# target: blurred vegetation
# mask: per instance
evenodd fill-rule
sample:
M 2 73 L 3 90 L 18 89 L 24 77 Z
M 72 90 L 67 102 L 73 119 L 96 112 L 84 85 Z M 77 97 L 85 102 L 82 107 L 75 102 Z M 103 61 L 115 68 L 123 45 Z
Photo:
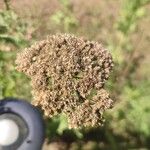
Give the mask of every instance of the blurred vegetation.
M 63 28 L 64 32 L 67 32 L 73 29 L 78 26 L 78 22 L 74 15 L 72 11 L 72 6 L 69 0 L 59 0 L 59 1 L 61 5 L 61 9 L 54 13 L 51 17 L 52 22 L 59 27 L 63 27 L 62 30 Z
M 9 4 L 7 0 L 5 0 L 6 8 L 5 10 L 0 10 L 0 98 L 9 97 L 13 96 L 16 97 L 18 96 L 24 98 L 29 97 L 29 86 L 24 84 L 26 81 L 27 80 L 25 76 L 19 73 L 15 70 L 15 66 L 14 62 L 18 49 L 19 49 L 28 45 L 29 42 L 27 40 L 25 36 L 26 32 L 27 25 L 20 20 L 20 19 L 15 12 L 11 10 Z
M 115 66 L 110 79 L 106 87 L 110 92 L 115 101 L 114 108 L 106 113 L 106 122 L 103 127 L 97 128 L 74 130 L 69 130 L 67 126 L 66 119 L 63 115 L 55 117 L 46 121 L 47 125 L 47 137 L 49 137 L 51 143 L 56 142 L 61 145 L 60 141 L 63 141 L 63 145 L 70 145 L 65 149 L 74 149 L 72 150 L 81 149 L 86 150 L 109 149 L 150 149 L 150 100 L 150 94 L 149 90 L 150 84 L 149 72 L 148 70 L 150 66 L 149 59 L 146 66 L 143 62 L 150 55 L 148 51 L 149 46 L 145 47 L 147 39 L 149 43 L 150 38 L 145 38 L 143 44 L 143 31 L 146 25 L 142 29 L 140 26 L 143 22 L 144 19 L 149 17 L 148 10 L 150 4 L 150 0 L 118 0 L 120 9 L 118 14 L 111 18 L 111 25 L 107 26 L 104 21 L 97 18 L 107 13 L 100 10 L 99 5 L 95 6 L 95 9 L 89 10 L 83 15 L 83 19 L 77 16 L 77 12 L 75 12 L 73 3 L 68 0 L 59 0 L 57 5 L 61 6 L 51 14 L 48 15 L 48 20 L 52 26 L 43 25 L 39 30 L 34 33 L 34 37 L 31 37 L 28 32 L 31 26 L 27 26 L 29 21 L 34 21 L 34 19 L 22 18 L 11 8 L 11 1 L 7 0 L 4 0 L 4 8 L 0 10 L 0 98 L 11 96 L 20 98 L 31 99 L 30 91 L 31 91 L 29 79 L 15 70 L 14 60 L 18 51 L 31 44 L 36 38 L 36 33 L 39 31 L 43 39 L 42 29 L 46 26 L 48 33 L 46 34 L 54 33 L 57 31 L 73 33 L 79 35 L 84 35 L 91 39 L 95 40 L 102 41 L 111 52 L 114 58 Z M 84 25 L 84 19 L 88 18 Z M 79 8 L 86 6 L 78 6 Z M 108 1 L 104 3 L 110 3 Z

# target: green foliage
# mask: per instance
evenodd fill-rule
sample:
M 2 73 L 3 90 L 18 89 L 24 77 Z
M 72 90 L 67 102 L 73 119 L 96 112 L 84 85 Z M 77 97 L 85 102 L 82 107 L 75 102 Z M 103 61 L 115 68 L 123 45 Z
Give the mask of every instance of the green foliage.
M 29 89 L 30 91 L 29 85 L 27 85 L 28 81 L 27 83 L 28 80 L 24 75 L 17 72 L 15 68 L 15 63 L 14 65 L 15 57 L 16 53 L 14 51 L 12 52 L 8 52 L 0 51 L 0 99 L 6 97 L 13 97 L 30 98 L 30 94 Z
M 125 0 L 123 4 L 124 7 L 121 11 L 121 15 L 118 21 L 115 25 L 115 29 L 117 29 L 115 41 L 110 42 L 109 48 L 113 49 L 115 50 L 111 52 L 114 56 L 116 65 L 115 64 L 115 69 L 112 75 L 112 80 L 108 84 L 109 89 L 113 93 L 116 100 L 116 105 L 114 109 L 108 116 L 107 120 L 108 128 L 113 129 L 115 135 L 116 134 L 130 137 L 133 134 L 135 134 L 144 141 L 146 141 L 146 137 L 150 137 L 150 120 L 147 118 L 150 118 L 150 105 L 149 100 L 150 96 L 149 92 L 150 80 L 142 79 L 138 81 L 136 77 L 139 70 L 139 64 L 141 63 L 141 59 L 139 59 L 135 56 L 141 57 L 141 53 L 137 52 L 136 46 L 132 42 L 132 36 L 138 28 L 138 24 L 140 20 L 145 16 L 146 12 L 146 7 L 143 7 L 150 2 L 149 0 L 142 1 L 144 0 Z M 118 142 L 114 142 L 116 146 Z M 117 82 L 116 80 L 117 77 Z
M 127 112 L 126 117 L 125 115 L 127 122 L 123 124 L 126 124 L 126 130 L 127 128 L 130 132 L 134 132 L 134 131 L 141 134 L 144 134 L 144 136 L 150 136 L 150 120 L 147 118 L 150 118 L 150 107 L 149 98 L 150 94 L 149 93 L 150 81 L 143 81 L 143 83 L 139 83 L 138 87 L 133 88 L 129 87 L 126 87 L 124 92 L 122 96 L 123 96 L 123 98 L 128 100 L 127 105 L 126 103 L 126 108 L 125 112 Z
M 47 122 L 47 132 L 48 136 L 52 137 L 57 134 L 62 134 L 64 130 L 68 128 L 67 119 L 64 115 L 58 115 L 60 116 L 56 116 L 51 119 L 48 121 Z
M 126 58 L 128 52 L 131 54 L 135 47 L 133 47 L 133 45 L 131 42 L 132 34 L 137 30 L 139 21 L 146 14 L 146 10 L 144 6 L 150 2 L 149 0 L 124 0 L 123 6 L 121 12 L 120 11 L 120 16 L 118 20 L 115 25 L 116 35 L 116 41 L 111 41 L 109 47 L 110 49 L 115 50 L 112 53 L 116 63 L 122 64 L 125 62 Z
M 149 98 L 150 96 L 149 91 L 150 81 L 146 82 L 147 81 L 142 81 L 136 86 L 138 87 L 132 87 L 126 86 L 121 96 L 122 102 L 121 100 L 120 104 L 115 104 L 117 105 L 115 110 L 113 114 L 113 119 L 114 119 L 111 123 L 116 132 L 121 132 L 119 133 L 124 134 L 128 132 L 134 133 L 138 133 L 139 135 L 143 135 L 146 137 L 150 136 L 150 120 L 147 118 L 150 118 L 150 107 Z M 120 127 L 118 130 L 118 126 Z
M 51 16 L 51 19 L 56 25 L 63 26 L 65 32 L 66 32 L 78 26 L 78 22 L 76 18 L 73 13 L 72 7 L 69 0 L 59 0 L 60 4 L 62 8 L 62 9 L 57 11 L 56 13 Z
M 24 46 L 22 45 L 26 43 L 26 41 L 24 35 L 26 31 L 26 24 L 23 24 L 18 17 L 13 11 L 9 10 L 3 10 L 5 11 L 0 11 L 0 40 L 1 44 L 6 44 L 4 43 L 10 44 L 17 47 L 22 46 Z M 3 50 L 2 48 L 1 50 Z
M 46 131 L 47 135 L 49 138 L 54 137 L 57 135 L 64 135 L 62 134 L 67 133 L 68 135 L 68 131 L 71 135 L 72 133 L 74 137 L 77 138 L 81 139 L 83 136 L 82 132 L 79 130 L 73 130 L 73 129 L 69 131 L 68 129 L 68 125 L 67 118 L 65 114 L 61 114 L 61 115 L 56 116 L 48 120 L 47 123 L 46 127 L 47 131 L 47 133 Z
M 27 79 L 26 77 L 19 73 L 15 70 L 15 63 L 14 65 L 15 58 L 17 51 L 16 49 L 19 49 L 25 46 L 27 46 L 28 43 L 25 37 L 26 28 L 26 24 L 25 24 L 20 20 L 15 12 L 11 10 L 0 10 L 0 98 L 13 96 L 16 97 L 25 97 L 22 95 L 25 95 L 29 97 L 28 91 L 29 87 L 28 85 L 23 85 L 23 83 L 26 83 Z
M 117 27 L 120 32 L 126 36 L 134 31 L 135 31 L 135 30 L 137 26 L 137 22 L 140 18 L 144 16 L 145 12 L 145 8 L 143 6 L 149 2 L 150 2 L 149 0 L 126 0 L 123 6 L 124 6 L 121 15 L 120 19 L 117 24 Z

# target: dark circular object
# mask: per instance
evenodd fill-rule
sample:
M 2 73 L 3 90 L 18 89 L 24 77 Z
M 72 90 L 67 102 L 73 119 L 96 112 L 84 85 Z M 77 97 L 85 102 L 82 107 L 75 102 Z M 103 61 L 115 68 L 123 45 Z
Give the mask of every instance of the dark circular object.
M 45 135 L 44 126 L 44 122 L 42 116 L 38 110 L 38 109 L 33 106 L 29 103 L 25 101 L 16 99 L 14 98 L 5 98 L 7 99 L 0 100 L 0 120 L 4 119 L 8 119 L 12 120 L 16 123 L 19 128 L 19 136 L 17 140 L 17 141 L 10 145 L 4 146 L 0 145 L 0 150 L 41 150 L 44 140 Z

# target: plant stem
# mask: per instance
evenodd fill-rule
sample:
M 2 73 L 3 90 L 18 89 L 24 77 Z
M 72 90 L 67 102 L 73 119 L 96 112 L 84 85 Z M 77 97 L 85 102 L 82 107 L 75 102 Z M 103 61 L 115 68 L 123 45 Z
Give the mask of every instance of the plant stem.
M 10 10 L 10 3 L 9 5 L 10 0 L 4 0 L 4 5 L 5 3 L 6 10 Z

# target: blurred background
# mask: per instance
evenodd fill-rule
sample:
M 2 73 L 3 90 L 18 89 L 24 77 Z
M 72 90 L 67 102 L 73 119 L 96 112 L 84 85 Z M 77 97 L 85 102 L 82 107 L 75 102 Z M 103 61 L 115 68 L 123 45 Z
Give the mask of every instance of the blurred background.
M 26 99 L 30 101 L 32 100 L 30 81 L 26 76 L 16 71 L 14 62 L 16 57 L 16 53 L 29 46 L 36 41 L 46 38 L 46 35 L 58 33 L 70 33 L 100 42 L 110 51 L 113 56 L 115 66 L 110 78 L 106 86 L 115 102 L 114 108 L 106 112 L 105 117 L 106 120 L 103 127 L 74 130 L 69 130 L 67 124 L 66 118 L 62 115 L 46 120 L 46 128 L 47 138 L 45 142 L 43 150 L 111 150 L 126 150 L 130 149 L 139 150 L 146 150 L 150 149 L 150 47 L 150 0 L 65 0 L 0 0 L 0 99 L 6 97 L 16 97 Z

